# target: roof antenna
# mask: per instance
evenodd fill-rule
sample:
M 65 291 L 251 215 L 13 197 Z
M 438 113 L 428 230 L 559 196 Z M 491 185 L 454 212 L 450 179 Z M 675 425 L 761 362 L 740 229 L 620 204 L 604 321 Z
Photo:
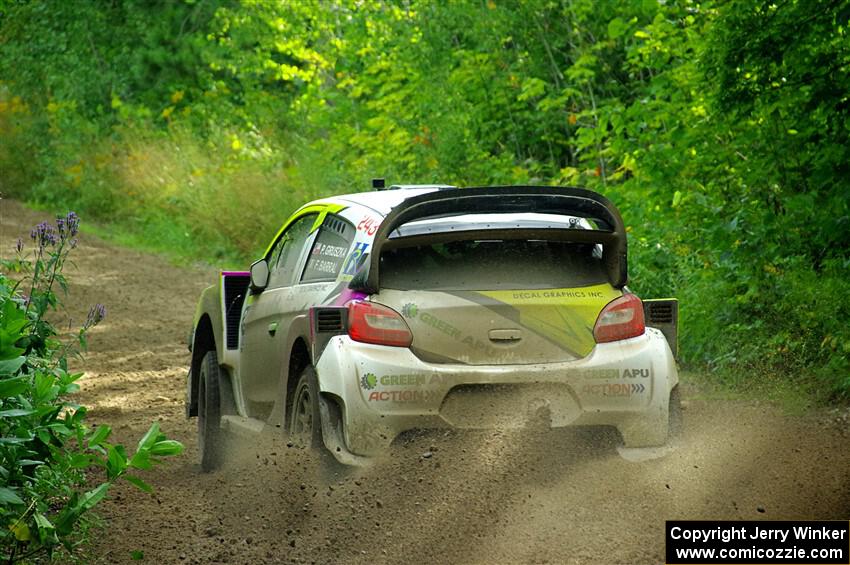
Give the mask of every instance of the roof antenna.
M 375 190 L 384 190 L 386 186 L 386 183 L 384 178 L 373 178 L 371 182 L 372 184 L 372 188 Z

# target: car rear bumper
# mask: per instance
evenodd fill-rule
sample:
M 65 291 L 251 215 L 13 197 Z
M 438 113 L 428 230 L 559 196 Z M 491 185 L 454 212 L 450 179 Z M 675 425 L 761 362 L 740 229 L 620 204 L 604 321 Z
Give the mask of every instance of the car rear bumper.
M 661 445 L 666 439 L 669 392 L 678 382 L 677 370 L 667 342 L 660 331 L 648 327 L 645 335 L 632 339 L 597 345 L 588 357 L 575 361 L 526 365 L 470 365 L 427 363 L 416 357 L 409 349 L 358 343 L 343 335 L 333 337 L 316 364 L 320 390 L 339 404 L 342 434 L 346 448 L 354 455 L 369 456 L 380 454 L 401 433 L 410 429 L 519 427 L 542 420 L 551 427 L 578 425 L 609 425 L 618 428 L 628 446 Z

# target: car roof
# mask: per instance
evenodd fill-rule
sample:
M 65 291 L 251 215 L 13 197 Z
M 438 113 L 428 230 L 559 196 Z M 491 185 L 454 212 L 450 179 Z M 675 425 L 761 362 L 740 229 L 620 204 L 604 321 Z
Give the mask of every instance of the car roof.
M 456 188 L 449 185 L 435 185 L 395 185 L 385 190 L 373 191 L 335 196 L 317 201 L 313 204 L 330 203 L 336 203 L 350 205 L 357 205 L 367 207 L 384 216 L 405 200 L 419 195 L 437 191 Z

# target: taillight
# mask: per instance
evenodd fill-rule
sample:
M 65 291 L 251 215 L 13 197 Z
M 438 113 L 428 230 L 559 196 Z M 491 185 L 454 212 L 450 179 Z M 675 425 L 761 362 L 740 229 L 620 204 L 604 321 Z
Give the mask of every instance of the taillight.
M 593 334 L 596 342 L 601 343 L 621 340 L 642 335 L 645 331 L 645 322 L 642 302 L 635 294 L 626 294 L 607 304 L 600 313 L 594 327 Z
M 348 304 L 348 334 L 354 341 L 384 345 L 407 347 L 412 343 L 412 334 L 408 326 L 400 314 L 385 306 L 364 301 L 354 301 Z

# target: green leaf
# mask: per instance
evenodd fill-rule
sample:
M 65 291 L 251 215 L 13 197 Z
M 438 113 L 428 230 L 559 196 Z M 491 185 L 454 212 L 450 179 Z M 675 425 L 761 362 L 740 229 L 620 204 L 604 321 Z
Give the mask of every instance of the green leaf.
M 151 486 L 141 479 L 137 477 L 132 475 L 127 474 L 122 477 L 138 488 L 143 491 L 149 493 L 153 490 Z
M 134 454 L 129 463 L 130 466 L 141 470 L 148 470 L 153 467 L 150 458 L 150 450 L 145 450 L 143 451 L 139 451 Z
M 159 433 L 159 426 L 157 422 L 154 422 L 149 429 L 145 434 L 140 440 L 137 447 L 137 451 L 145 450 L 155 443 L 158 437 Z
M 55 527 L 45 516 L 40 513 L 36 512 L 34 516 L 34 520 L 37 527 L 39 540 L 43 543 L 55 538 Z
M 28 378 L 22 376 L 9 379 L 0 380 L 0 398 L 7 398 L 15 396 L 24 392 L 29 386 Z
M 152 455 L 161 456 L 169 456 L 181 454 L 184 447 L 179 441 L 173 440 L 163 440 L 154 444 L 149 451 Z
M 143 560 L 144 558 L 144 552 L 140 550 L 135 550 L 131 552 L 131 559 L 134 560 Z
M 43 465 L 45 461 L 30 459 L 19 459 L 17 462 L 18 465 L 22 467 L 25 466 L 34 466 Z
M 546 84 L 543 80 L 532 76 L 524 81 L 521 88 L 521 92 L 517 97 L 517 101 L 523 101 L 539 97 L 545 94 Z
M 7 504 L 17 504 L 22 505 L 26 503 L 13 491 L 9 488 L 5 487 L 0 487 L 0 503 Z
M 0 444 L 11 445 L 22 444 L 31 441 L 31 437 L 22 438 L 12 437 L 2 437 L 0 440 Z
M 9 526 L 9 530 L 14 534 L 15 538 L 19 541 L 29 541 L 31 538 L 31 534 L 29 528 L 27 524 L 21 520 L 17 520 Z
M 96 459 L 91 455 L 79 453 L 74 455 L 70 460 L 69 465 L 73 468 L 81 469 L 89 467 Z
M 109 487 L 111 483 L 107 482 L 90 491 L 86 492 L 80 499 L 76 506 L 79 514 L 89 510 L 99 503 L 106 495 Z
M 89 448 L 99 445 L 108 438 L 111 433 L 111 427 L 104 425 L 100 425 L 91 436 L 88 441 Z
M 30 409 L 10 409 L 8 410 L 0 411 L 0 417 L 18 417 L 27 416 L 32 414 L 37 411 Z
M 42 514 L 37 512 L 34 516 L 35 521 L 37 525 L 41 528 L 50 529 L 54 529 L 54 525 Z
M 682 193 L 678 190 L 677 189 L 674 193 L 671 206 L 674 208 L 678 207 L 678 206 L 681 202 L 682 197 Z
M 608 34 L 610 39 L 617 39 L 625 33 L 626 29 L 626 24 L 621 18 L 617 17 L 608 22 Z
M 659 0 L 643 0 L 641 6 L 642 10 L 647 14 L 651 15 L 657 13 L 659 6 Z
M 10 375 L 15 373 L 23 366 L 27 359 L 25 356 L 20 356 L 15 358 L 7 360 L 0 360 L 0 375 Z
M 51 442 L 51 436 L 48 430 L 42 428 L 36 431 L 37 436 L 45 445 L 49 445 Z
M 36 398 L 43 402 L 47 402 L 53 400 L 58 393 L 58 387 L 54 387 L 55 377 L 48 373 L 40 372 L 35 375 L 35 389 L 34 394 Z
M 107 477 L 110 479 L 114 479 L 127 469 L 127 459 L 123 446 L 118 445 L 116 446 L 110 446 L 108 449 L 106 469 L 107 467 Z
M 58 515 L 55 521 L 56 528 L 60 535 L 69 535 L 73 529 L 73 526 L 82 511 L 79 505 L 79 499 L 78 492 L 73 491 L 67 504 Z

